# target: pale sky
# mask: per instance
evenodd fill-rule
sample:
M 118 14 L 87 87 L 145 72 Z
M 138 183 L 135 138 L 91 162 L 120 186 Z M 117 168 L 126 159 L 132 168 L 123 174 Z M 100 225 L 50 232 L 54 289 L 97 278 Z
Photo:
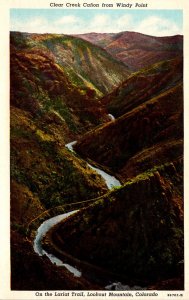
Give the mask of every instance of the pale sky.
M 10 31 L 17 31 L 35 33 L 50 33 L 73 34 L 92 32 L 103 33 L 101 32 L 111 33 L 125 31 L 133 31 L 156 36 L 167 36 L 179 34 L 183 34 L 182 27 L 182 18 L 183 20 L 182 10 L 146 10 L 134 9 L 126 10 L 122 9 L 118 10 L 108 9 L 53 9 L 53 14 L 51 9 L 10 9 Z

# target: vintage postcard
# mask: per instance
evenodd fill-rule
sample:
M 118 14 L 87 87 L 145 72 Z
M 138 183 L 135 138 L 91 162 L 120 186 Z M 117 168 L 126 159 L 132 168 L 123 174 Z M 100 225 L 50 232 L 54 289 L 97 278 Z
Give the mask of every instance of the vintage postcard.
M 188 35 L 189 29 L 187 15 L 189 8 L 187 1 L 158 1 L 154 0 L 140 1 L 90 0 L 34 1 L 4 1 L 0 2 L 1 12 L 1 121 L 1 206 L 0 299 L 189 299 L 187 247 L 188 237 L 187 205 L 188 145 L 187 139 L 188 111 L 187 97 L 188 87 Z

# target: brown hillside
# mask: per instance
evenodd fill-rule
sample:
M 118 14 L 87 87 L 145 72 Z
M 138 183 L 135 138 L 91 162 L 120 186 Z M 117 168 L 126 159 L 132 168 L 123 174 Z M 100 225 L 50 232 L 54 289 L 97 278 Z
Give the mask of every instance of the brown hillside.
M 160 37 L 151 36 L 135 32 L 127 32 L 122 32 L 113 34 L 99 33 L 91 33 L 78 35 L 78 36 L 95 44 L 100 46 L 108 51 L 111 55 L 125 64 L 129 68 L 134 71 L 138 70 L 164 60 L 168 60 L 176 57 L 182 55 L 183 45 L 183 37 L 179 35 L 174 36 Z
M 102 102 L 105 103 L 109 111 L 116 117 L 120 116 L 143 103 L 148 100 L 159 95 L 182 81 L 183 71 L 183 63 L 182 58 L 178 58 L 167 61 L 160 62 L 155 64 L 149 68 L 142 69 L 138 72 L 134 73 L 124 82 L 120 86 L 107 96 L 102 99 Z
M 179 146 L 178 140 L 182 139 L 183 134 L 182 113 L 183 98 L 182 96 L 183 88 L 181 83 L 175 87 L 168 90 L 156 97 L 135 108 L 114 121 L 99 128 L 83 136 L 75 146 L 76 151 L 80 153 L 83 156 L 96 161 L 102 165 L 108 166 L 113 170 L 120 173 L 128 178 L 131 174 L 120 170 L 122 169 L 126 170 L 127 163 L 135 156 L 141 154 L 141 159 L 138 160 L 138 165 L 134 172 L 140 173 L 141 169 L 148 168 L 151 164 L 152 168 L 156 163 L 156 159 L 167 161 L 173 160 L 181 155 L 182 157 L 182 142 Z M 172 148 L 168 156 L 166 151 L 170 150 Z M 137 164 L 135 159 L 133 163 Z M 142 155 L 142 150 L 145 155 Z
M 139 285 L 147 287 L 158 279 L 159 280 L 180 276 L 179 262 L 183 259 L 183 215 L 182 188 L 178 185 L 182 183 L 182 170 L 180 162 L 173 164 L 167 164 L 149 172 L 143 174 L 126 183 L 123 187 L 106 195 L 100 200 L 94 204 L 72 216 L 66 221 L 55 226 L 50 232 L 46 238 L 44 243 L 48 249 L 49 245 L 52 252 L 56 245 L 56 254 L 61 257 L 61 253 L 58 249 L 62 250 L 81 260 L 80 268 L 82 269 L 82 261 L 86 261 L 110 271 L 121 275 L 121 278 L 131 285 L 137 282 Z

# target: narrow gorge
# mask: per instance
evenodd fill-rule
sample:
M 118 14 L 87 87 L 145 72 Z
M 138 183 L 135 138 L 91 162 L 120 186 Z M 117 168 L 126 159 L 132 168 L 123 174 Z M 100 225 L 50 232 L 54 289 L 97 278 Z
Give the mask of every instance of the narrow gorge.
M 183 37 L 179 35 L 164 37 L 157 37 L 126 31 L 118 33 L 92 33 L 77 35 L 10 32 L 10 145 L 11 201 L 11 290 L 134 290 L 145 289 L 149 290 L 184 289 L 184 233 L 183 166 Z

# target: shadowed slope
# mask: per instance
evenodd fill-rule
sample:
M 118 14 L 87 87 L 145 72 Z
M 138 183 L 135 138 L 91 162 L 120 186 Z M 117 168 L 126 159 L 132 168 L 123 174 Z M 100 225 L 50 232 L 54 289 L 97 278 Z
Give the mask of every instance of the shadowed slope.
M 182 155 L 182 149 L 183 127 L 182 121 L 183 105 L 183 94 L 182 80 L 179 72 L 168 72 L 168 76 L 162 67 L 162 73 L 158 70 L 159 77 L 162 74 L 160 81 L 151 81 L 148 77 L 151 70 L 140 73 L 131 79 L 136 87 L 136 89 L 132 89 L 128 92 L 129 85 L 124 83 L 117 91 L 119 93 L 109 94 L 107 102 L 111 99 L 110 106 L 114 104 L 117 110 L 122 116 L 112 122 L 98 128 L 84 135 L 74 147 L 83 156 L 94 160 L 101 164 L 106 166 L 126 177 L 132 176 L 152 167 L 162 161 L 171 161 Z M 141 77 L 144 83 L 144 89 L 148 90 L 147 95 L 141 93 L 141 85 L 139 84 Z M 163 87 L 158 89 L 159 83 Z M 122 109 L 118 110 L 119 104 Z M 123 114 L 124 110 L 128 112 Z M 149 91 L 153 91 L 151 95 Z M 125 95 L 125 90 L 128 95 Z
M 120 274 L 120 278 L 130 285 L 138 284 L 146 287 L 150 284 L 163 279 L 179 277 L 182 271 L 178 265 L 183 258 L 183 204 L 181 195 L 182 193 L 182 168 L 180 162 L 173 164 L 166 164 L 148 172 L 141 174 L 132 180 L 127 182 L 124 186 L 102 197 L 103 198 L 87 208 L 82 210 L 75 215 L 64 222 L 55 226 L 47 236 L 44 242 L 44 246 L 52 250 L 54 245 L 56 245 L 56 254 L 61 255 L 57 249 L 61 249 L 70 253 L 81 260 L 80 266 L 82 270 L 82 261 L 86 261 L 115 273 Z M 182 282 L 179 288 L 183 289 Z M 107 277 L 107 282 L 112 279 Z
M 181 56 L 180 58 L 174 59 L 167 61 L 160 62 L 155 64 L 149 68 L 146 68 L 134 73 L 124 82 L 120 86 L 107 96 L 102 99 L 102 102 L 104 102 L 111 113 L 117 117 L 118 117 L 143 103 L 148 100 L 159 95 L 172 87 L 176 86 L 178 83 L 182 82 L 183 66 L 183 62 Z

